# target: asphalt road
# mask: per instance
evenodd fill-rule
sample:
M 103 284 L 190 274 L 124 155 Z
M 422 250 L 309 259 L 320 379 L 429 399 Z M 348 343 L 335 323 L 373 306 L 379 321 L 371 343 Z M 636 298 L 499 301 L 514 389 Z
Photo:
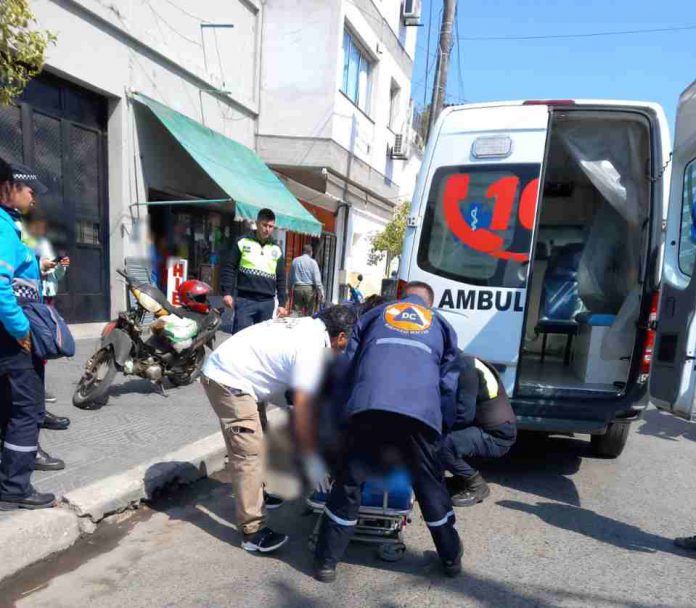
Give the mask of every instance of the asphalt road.
M 224 477 L 207 480 L 164 498 L 123 523 L 103 525 L 96 534 L 58 558 L 36 566 L 0 587 L 0 603 L 24 608 L 51 607 L 261 606 L 266 607 L 440 606 L 513 607 L 692 607 L 696 605 L 696 559 L 671 545 L 672 536 L 696 532 L 696 428 L 653 410 L 635 428 L 624 455 L 615 461 L 591 458 L 585 439 L 559 438 L 524 443 L 507 459 L 481 468 L 494 490 L 488 501 L 471 509 L 458 509 L 458 528 L 465 541 L 464 574 L 455 580 L 441 576 L 425 525 L 417 511 L 406 531 L 407 556 L 399 563 L 381 563 L 369 547 L 352 546 L 335 585 L 320 584 L 311 578 L 311 557 L 305 545 L 314 517 L 303 515 L 303 504 L 297 499 L 271 515 L 272 525 L 293 535 L 291 541 L 278 555 L 261 557 L 244 553 L 239 546 L 240 538 L 231 522 L 232 504 Z M 295 483 L 284 474 L 271 475 L 272 488 L 290 496 L 298 491 Z

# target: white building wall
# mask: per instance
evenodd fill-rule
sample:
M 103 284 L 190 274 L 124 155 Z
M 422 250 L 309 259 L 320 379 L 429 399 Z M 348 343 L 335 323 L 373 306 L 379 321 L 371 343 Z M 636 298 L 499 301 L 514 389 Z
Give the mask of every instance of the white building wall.
M 340 21 L 340 0 L 266 0 L 264 7 L 263 51 L 261 77 L 261 110 L 259 120 L 259 133 L 285 137 L 330 137 L 334 110 L 334 94 L 337 86 L 336 56 L 339 50 L 341 30 Z
M 262 9 L 260 0 L 199 0 L 194 3 L 177 0 L 165 3 L 146 0 L 126 0 L 108 3 L 97 0 L 35 0 L 32 5 L 40 25 L 56 34 L 58 43 L 47 50 L 46 70 L 100 93 L 109 98 L 108 145 L 109 200 L 112 313 L 122 308 L 123 289 L 118 288 L 113 268 L 122 266 L 125 256 L 145 254 L 144 224 L 133 220 L 139 216 L 147 217 L 144 208 L 131 207 L 134 202 L 146 200 L 146 184 L 141 155 L 153 153 L 152 142 L 141 142 L 129 93 L 135 91 L 145 94 L 231 138 L 254 149 L 259 100 L 260 38 L 262 27 Z M 235 24 L 233 29 L 204 29 L 201 37 L 201 22 Z M 175 175 L 186 175 L 191 166 L 185 156 L 179 158 L 186 166 L 170 167 Z M 196 174 L 195 188 L 205 189 L 205 180 Z M 216 186 L 209 182 L 209 197 L 217 193 Z M 230 93 L 213 93 L 222 89 Z

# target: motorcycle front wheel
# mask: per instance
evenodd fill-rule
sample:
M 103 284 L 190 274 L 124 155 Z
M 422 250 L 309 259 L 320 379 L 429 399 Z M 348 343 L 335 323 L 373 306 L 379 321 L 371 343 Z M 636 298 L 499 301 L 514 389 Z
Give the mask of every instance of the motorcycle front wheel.
M 112 347 L 105 347 L 97 351 L 88 361 L 82 376 L 73 395 L 73 405 L 82 409 L 99 409 L 107 402 L 109 386 L 112 382 L 117 370 Z

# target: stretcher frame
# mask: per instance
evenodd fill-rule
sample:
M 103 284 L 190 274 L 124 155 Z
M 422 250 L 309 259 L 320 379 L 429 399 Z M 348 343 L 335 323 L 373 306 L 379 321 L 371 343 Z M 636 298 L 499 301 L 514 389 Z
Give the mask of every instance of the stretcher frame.
M 382 507 L 370 506 L 361 506 L 358 515 L 358 522 L 351 541 L 369 544 L 377 545 L 377 555 L 381 560 L 393 562 L 401 560 L 405 556 L 406 546 L 403 540 L 403 529 L 411 521 L 410 517 L 414 504 L 414 496 L 411 490 L 408 509 L 396 509 L 388 507 L 389 501 L 389 491 L 383 491 Z M 315 498 L 316 491 L 306 499 L 306 504 L 309 511 L 318 515 L 317 519 L 309 538 L 308 543 L 311 552 L 315 550 L 322 519 L 326 505 L 325 501 Z

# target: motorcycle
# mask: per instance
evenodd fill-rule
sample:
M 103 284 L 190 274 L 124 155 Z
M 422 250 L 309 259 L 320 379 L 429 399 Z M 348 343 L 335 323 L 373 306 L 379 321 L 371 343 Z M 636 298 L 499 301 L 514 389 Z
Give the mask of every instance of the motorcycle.
M 84 372 L 73 395 L 73 405 L 82 409 L 97 409 L 107 402 L 109 388 L 118 370 L 125 375 L 134 375 L 158 384 L 163 391 L 162 381 L 166 378 L 175 386 L 187 385 L 194 381 L 200 373 L 205 357 L 205 346 L 213 348 L 216 333 L 221 323 L 221 312 L 211 307 L 207 314 L 172 305 L 158 288 L 148 283 L 137 281 L 119 269 L 118 274 L 125 278 L 127 288 L 138 304 L 108 323 L 102 331 L 100 348 L 87 361 Z M 149 312 L 157 319 L 170 315 L 175 315 L 181 318 L 195 320 L 198 329 L 189 345 L 180 352 L 166 339 L 152 332 L 144 320 Z

